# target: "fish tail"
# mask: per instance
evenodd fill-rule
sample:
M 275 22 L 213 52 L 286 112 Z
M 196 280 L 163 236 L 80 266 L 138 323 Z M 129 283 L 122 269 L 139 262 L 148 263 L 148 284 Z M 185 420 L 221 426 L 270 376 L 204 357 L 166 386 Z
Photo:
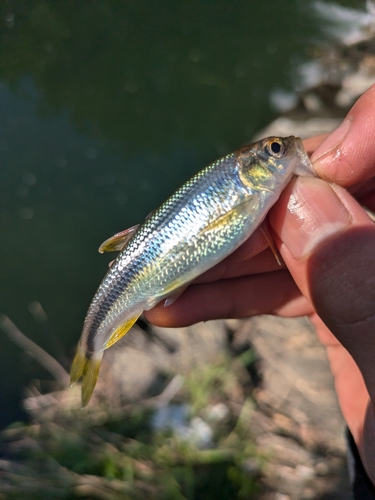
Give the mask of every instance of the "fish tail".
M 73 361 L 70 373 L 70 385 L 74 384 L 77 381 L 82 377 L 87 359 L 85 353 L 83 349 L 79 344 L 77 348 L 76 354 Z
M 96 356 L 90 359 L 87 358 L 83 375 L 82 387 L 81 391 L 82 407 L 86 406 L 90 400 L 96 384 L 100 368 L 101 362 L 103 356 L 103 352 L 99 351 Z
M 79 345 L 73 362 L 70 374 L 70 383 L 72 384 L 77 381 L 82 377 L 83 378 L 81 391 L 82 407 L 86 406 L 90 400 L 96 384 L 100 368 L 101 361 L 103 356 L 103 352 L 99 351 L 89 357 L 82 347 L 83 346 Z

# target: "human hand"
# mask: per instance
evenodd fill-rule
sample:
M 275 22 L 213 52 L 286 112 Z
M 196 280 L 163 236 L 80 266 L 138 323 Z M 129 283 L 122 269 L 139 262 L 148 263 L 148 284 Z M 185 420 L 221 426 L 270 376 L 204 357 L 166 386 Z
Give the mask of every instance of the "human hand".
M 357 101 L 340 127 L 326 138 L 322 136 L 305 141 L 305 147 L 312 155 L 313 165 L 320 179 L 302 178 L 293 179 L 271 212 L 269 218 L 276 242 L 286 266 L 280 269 L 261 233 L 257 231 L 243 246 L 222 262 L 196 280 L 173 305 L 165 308 L 161 305 L 146 313 L 147 320 L 165 326 L 180 326 L 207 319 L 229 317 L 241 318 L 264 313 L 292 316 L 308 314 L 315 325 L 320 339 L 326 347 L 342 412 L 356 443 L 369 477 L 375 482 L 375 230 L 375 226 L 360 204 L 375 211 L 375 85 Z

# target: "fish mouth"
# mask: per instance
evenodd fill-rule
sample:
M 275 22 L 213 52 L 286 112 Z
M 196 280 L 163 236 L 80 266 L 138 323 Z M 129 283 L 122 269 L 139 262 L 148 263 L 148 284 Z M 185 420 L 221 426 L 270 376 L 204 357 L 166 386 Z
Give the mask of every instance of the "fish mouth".
M 305 149 L 303 145 L 302 139 L 299 137 L 291 135 L 292 136 L 284 137 L 284 139 L 283 139 L 287 146 L 292 146 L 292 148 L 296 149 L 298 153 L 302 152 L 306 154 Z
M 308 155 L 305 149 L 301 137 L 293 137 L 296 144 L 296 151 L 299 157 L 300 162 L 296 169 L 295 174 L 301 176 L 307 176 L 318 177 L 315 171 Z
M 305 151 L 302 140 L 300 137 L 295 137 L 295 141 L 297 142 L 298 148 L 303 150 L 304 151 Z

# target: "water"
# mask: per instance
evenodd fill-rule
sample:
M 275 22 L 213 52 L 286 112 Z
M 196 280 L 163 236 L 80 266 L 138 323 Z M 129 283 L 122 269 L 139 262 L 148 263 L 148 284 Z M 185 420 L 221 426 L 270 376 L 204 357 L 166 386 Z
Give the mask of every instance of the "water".
M 0 312 L 9 316 L 22 331 L 68 367 L 91 298 L 105 272 L 110 256 L 101 256 L 96 251 L 100 243 L 110 235 L 140 221 L 188 177 L 216 158 L 240 146 L 275 116 L 269 95 L 280 88 L 285 93 L 293 89 L 293 77 L 299 64 L 307 59 L 310 44 L 326 35 L 329 21 L 317 20 L 310 3 L 303 0 L 224 1 L 220 0 L 183 2 L 94 0 L 89 3 L 37 0 L 28 2 L 0 3 Z M 19 404 L 23 388 L 34 378 L 48 380 L 51 376 L 0 332 L 0 426 L 23 417 Z M 351 6 L 359 2 L 343 2 Z

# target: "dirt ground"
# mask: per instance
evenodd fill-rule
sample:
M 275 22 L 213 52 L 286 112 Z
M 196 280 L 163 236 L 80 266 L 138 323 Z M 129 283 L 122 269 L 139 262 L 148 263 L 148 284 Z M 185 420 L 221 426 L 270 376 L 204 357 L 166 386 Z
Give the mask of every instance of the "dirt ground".
M 226 392 L 225 404 L 221 403 L 245 431 L 244 438 L 255 451 L 241 465 L 242 470 L 256 476 L 262 487 L 261 500 L 348 500 L 352 498 L 348 482 L 344 434 L 345 426 L 338 404 L 324 348 L 319 342 L 307 318 L 283 319 L 270 316 L 260 316 L 251 319 L 213 321 L 184 328 L 172 329 L 153 327 L 145 324 L 135 327 L 113 348 L 106 352 L 97 386 L 83 421 L 88 425 L 108 418 L 107 408 L 125 418 L 129 410 L 143 407 L 162 408 L 185 400 L 184 384 L 198 370 L 196 391 L 204 382 L 204 375 L 199 375 L 199 368 L 213 366 L 222 359 L 229 359 L 227 371 L 221 372 L 223 380 L 229 378 L 231 388 Z M 18 466 L 16 454 L 22 449 L 29 450 L 44 444 L 29 438 L 33 427 L 43 429 L 47 422 L 57 424 L 62 418 L 69 433 L 73 424 L 71 420 L 80 407 L 80 386 L 44 395 L 33 385 L 24 402 L 33 422 L 29 428 L 9 430 L 7 439 L 7 455 L 11 458 L 15 454 L 16 461 L 0 463 L 0 475 Z M 210 391 L 202 412 L 219 407 L 214 391 Z M 263 465 L 259 468 L 259 457 L 263 457 Z M 97 498 L 112 498 L 105 495 Z M 250 360 L 247 364 L 243 356 Z
M 269 316 L 261 316 L 246 320 L 231 320 L 202 323 L 188 328 L 168 329 L 153 327 L 148 334 L 133 331 L 124 342 L 124 348 L 113 349 L 104 367 L 103 386 L 99 385 L 97 396 L 101 392 L 120 385 L 130 398 L 138 399 L 140 395 L 157 394 L 163 385 L 163 373 L 174 371 L 182 374 L 187 373 L 195 366 L 215 361 L 224 352 L 238 353 L 254 348 L 257 358 L 252 390 L 255 403 L 247 422 L 258 451 L 267 457 L 262 473 L 262 484 L 266 488 L 261 500 L 348 500 L 352 498 L 349 489 L 344 436 L 345 425 L 341 415 L 324 349 L 316 338 L 313 328 L 307 319 L 282 319 Z M 233 401 L 233 405 L 242 403 Z
M 263 499 L 282 500 L 313 499 L 328 500 L 339 499 L 343 500 L 352 498 L 349 489 L 345 453 L 344 430 L 344 421 L 341 415 L 324 349 L 315 336 L 312 326 L 306 319 L 282 320 L 270 316 L 256 318 L 237 324 L 237 342 L 242 342 L 248 338 L 261 358 L 260 367 L 263 379 L 261 386 L 256 396 L 257 406 L 252 417 L 250 424 L 258 446 L 269 453 L 270 459 L 264 470 L 264 481 L 269 491 Z

